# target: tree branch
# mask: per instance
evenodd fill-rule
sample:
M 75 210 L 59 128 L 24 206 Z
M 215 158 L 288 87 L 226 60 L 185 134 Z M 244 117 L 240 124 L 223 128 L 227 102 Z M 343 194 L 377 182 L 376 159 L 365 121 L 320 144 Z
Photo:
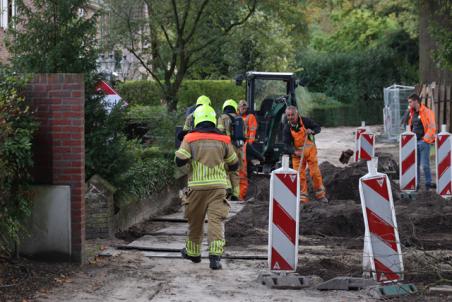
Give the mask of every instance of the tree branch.
M 179 34 L 181 31 L 179 21 L 177 9 L 177 5 L 175 0 L 172 0 L 172 4 L 173 12 L 176 24 L 176 30 Z
M 204 2 L 202 3 L 200 8 L 197 14 L 192 28 L 187 36 L 184 40 L 185 41 L 189 42 L 195 33 L 197 28 L 197 26 L 199 21 L 206 6 L 208 4 L 209 0 L 204 0 Z

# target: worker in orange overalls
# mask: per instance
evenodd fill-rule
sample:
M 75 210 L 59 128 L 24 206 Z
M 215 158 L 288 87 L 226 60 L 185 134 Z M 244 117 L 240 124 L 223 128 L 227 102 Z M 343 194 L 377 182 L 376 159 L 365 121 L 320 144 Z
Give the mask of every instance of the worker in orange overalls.
M 315 198 L 319 201 L 327 203 L 328 201 L 323 183 L 322 177 L 318 166 L 317 151 L 314 140 L 314 135 L 319 133 L 321 130 L 320 126 L 309 118 L 303 117 L 302 118 L 295 106 L 288 106 L 285 112 L 288 122 L 285 126 L 283 132 L 283 140 L 286 146 L 286 153 L 291 154 L 293 169 L 298 170 L 300 165 L 301 158 L 303 158 L 300 171 L 300 182 L 301 202 L 306 203 L 309 201 L 308 190 L 306 178 L 306 169 L 308 166 L 313 183 Z
M 243 151 L 242 165 L 239 174 L 240 180 L 239 184 L 240 190 L 240 199 L 245 200 L 247 195 L 248 187 L 248 180 L 247 165 L 246 150 L 247 146 L 253 144 L 256 138 L 256 134 L 258 125 L 255 115 L 248 111 L 248 103 L 244 100 L 240 100 L 238 110 L 244 122 L 245 137 L 246 139 Z

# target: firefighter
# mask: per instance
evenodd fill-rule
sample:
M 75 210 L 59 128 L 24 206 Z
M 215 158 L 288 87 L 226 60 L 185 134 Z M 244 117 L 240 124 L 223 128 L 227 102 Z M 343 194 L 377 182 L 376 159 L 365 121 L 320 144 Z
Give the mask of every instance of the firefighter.
M 242 162 L 243 150 L 244 138 L 243 121 L 237 113 L 238 106 L 234 99 L 229 99 L 224 102 L 222 109 L 224 113 L 219 117 L 218 122 L 217 128 L 223 133 L 230 137 L 232 141 L 233 146 L 239 160 L 239 170 L 241 170 Z M 239 201 L 244 201 L 240 197 L 240 179 L 238 170 L 236 171 L 228 171 L 229 183 L 230 183 L 229 188 L 231 192 L 230 200 Z M 241 120 L 242 122 L 242 129 L 235 129 L 234 127 L 236 119 Z M 242 132 L 240 138 L 237 132 Z
M 417 140 L 417 152 L 419 159 L 417 162 L 417 172 L 420 177 L 420 167 L 422 166 L 425 179 L 425 186 L 426 190 L 432 189 L 436 188 L 436 184 L 432 183 L 432 180 L 430 168 L 430 147 L 435 141 L 436 126 L 434 112 L 421 103 L 418 94 L 413 94 L 408 97 L 409 107 L 408 124 L 413 132 L 416 134 Z
M 240 100 L 238 108 L 239 108 L 239 113 L 244 121 L 245 143 L 243 149 L 243 153 L 242 164 L 241 168 L 239 172 L 240 182 L 240 194 L 239 198 L 243 200 L 246 198 L 248 187 L 247 159 L 247 147 L 252 145 L 255 141 L 258 124 L 256 118 L 254 114 L 248 111 L 248 103 L 244 100 Z
M 286 148 L 286 153 L 292 154 L 292 161 L 293 169 L 300 171 L 300 180 L 301 202 L 306 203 L 309 201 L 306 177 L 306 169 L 308 166 L 312 178 L 315 198 L 319 201 L 327 203 L 328 202 L 323 184 L 322 177 L 318 166 L 317 151 L 314 140 L 314 135 L 319 133 L 321 129 L 319 125 L 313 121 L 303 116 L 302 118 L 295 106 L 288 106 L 285 112 L 288 122 L 285 126 L 283 132 L 283 138 Z M 299 170 L 301 158 L 303 158 L 300 170 Z
M 202 96 L 199 96 L 194 107 L 192 106 L 189 108 L 193 108 L 191 112 L 189 111 L 191 110 L 187 110 L 188 114 L 185 121 L 182 131 L 178 134 L 178 138 L 181 142 L 182 141 L 184 136 L 191 130 L 194 128 L 194 122 L 193 113 L 196 108 L 202 105 L 207 105 L 211 106 L 211 102 L 210 98 L 204 95 L 200 95 Z
M 188 237 L 184 247 L 181 251 L 182 257 L 196 263 L 201 262 L 201 246 L 203 238 L 203 229 L 206 213 L 208 218 L 208 235 L 210 268 L 215 270 L 222 268 L 220 261 L 223 253 L 225 243 L 224 234 L 224 222 L 228 215 L 230 207 L 226 199 L 227 174 L 225 166 L 231 171 L 237 170 L 239 163 L 229 137 L 221 133 L 215 128 L 216 122 L 216 115 L 214 109 L 207 105 L 202 105 L 195 110 L 193 114 L 195 128 L 184 137 L 180 147 L 175 154 L 176 165 L 180 167 L 190 162 L 190 170 L 188 174 L 188 189 L 185 193 L 183 204 L 185 208 L 185 215 L 188 221 Z

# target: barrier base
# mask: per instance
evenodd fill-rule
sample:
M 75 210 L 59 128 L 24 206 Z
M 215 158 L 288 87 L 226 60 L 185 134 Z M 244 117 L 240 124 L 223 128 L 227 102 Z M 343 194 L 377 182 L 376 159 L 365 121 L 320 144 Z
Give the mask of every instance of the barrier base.
M 261 272 L 257 278 L 257 282 L 268 287 L 272 289 L 300 289 L 314 286 L 323 281 L 320 277 L 316 276 L 301 276 L 296 273 L 277 273 Z
M 417 293 L 417 287 L 413 284 L 392 283 L 390 284 L 384 284 L 373 286 L 368 288 L 368 292 L 371 297 L 378 299 L 393 298 L 397 297 L 406 296 L 412 295 Z
M 360 290 L 371 286 L 375 286 L 378 284 L 375 280 L 356 277 L 344 277 L 336 277 L 320 284 L 317 287 L 318 290 Z

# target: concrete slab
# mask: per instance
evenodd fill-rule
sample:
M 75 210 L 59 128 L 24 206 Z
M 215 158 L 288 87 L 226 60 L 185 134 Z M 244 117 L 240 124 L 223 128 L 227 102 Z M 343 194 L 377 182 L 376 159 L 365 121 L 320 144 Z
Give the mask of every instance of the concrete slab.
M 316 276 L 302 276 L 296 273 L 291 273 L 283 274 L 266 272 L 262 272 L 258 275 L 257 282 L 269 288 L 274 289 L 301 289 L 314 286 L 323 281 L 320 277 Z
M 26 223 L 26 229 L 31 233 L 23 238 L 19 247 L 19 253 L 26 255 L 51 260 L 57 260 L 61 261 L 70 260 L 71 254 L 71 201 L 70 186 L 56 185 L 45 185 L 41 186 L 33 186 L 33 206 L 31 215 Z
M 396 283 L 392 284 L 387 284 L 372 286 L 367 288 L 366 290 L 371 297 L 378 299 L 384 299 L 393 298 L 412 295 L 417 293 L 417 287 L 413 284 L 409 284 Z

